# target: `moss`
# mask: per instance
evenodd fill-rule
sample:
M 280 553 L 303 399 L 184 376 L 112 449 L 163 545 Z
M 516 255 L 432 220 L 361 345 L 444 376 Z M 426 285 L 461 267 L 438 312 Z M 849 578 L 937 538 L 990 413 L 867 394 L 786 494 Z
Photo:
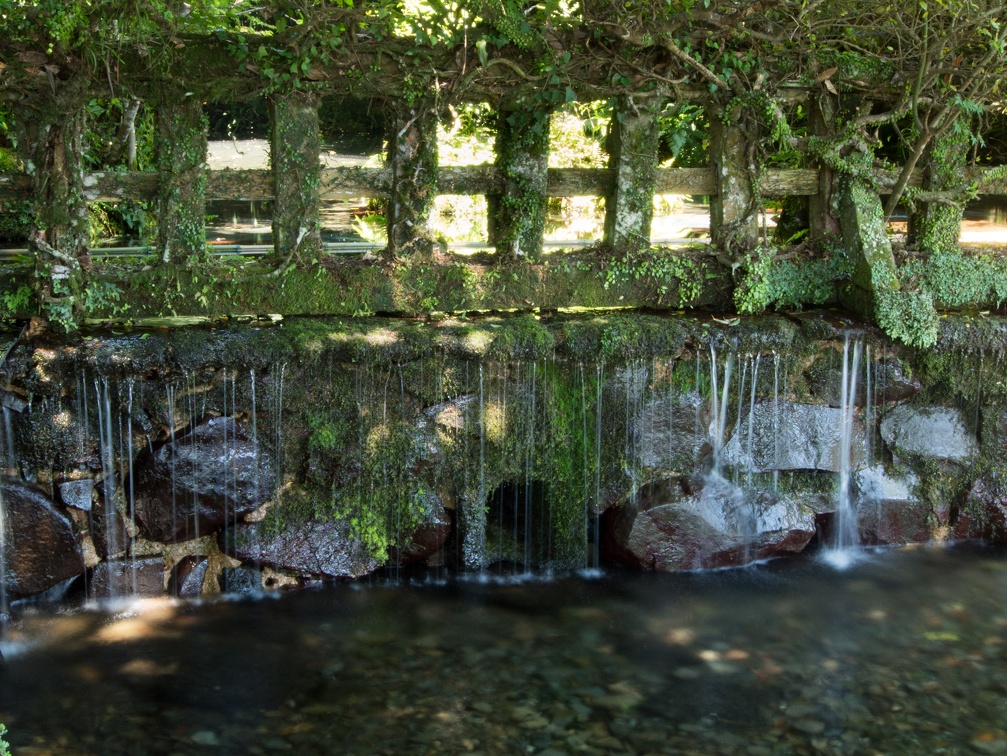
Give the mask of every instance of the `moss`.
M 320 153 L 321 143 L 316 99 L 301 92 L 290 95 L 275 95 L 270 101 L 271 131 L 270 153 L 273 171 L 274 191 L 273 219 L 272 223 L 275 255 L 284 260 L 296 255 L 304 263 L 316 261 L 322 249 L 319 214 L 319 189 L 321 172 Z
M 188 256 L 202 254 L 206 246 L 205 225 L 206 180 L 205 169 L 208 123 L 199 98 L 177 92 L 174 97 L 164 97 L 154 110 L 158 144 L 157 167 L 160 175 L 158 190 L 158 255 L 163 262 L 183 259 Z
M 486 354 L 487 358 L 501 360 L 532 360 L 543 359 L 551 355 L 555 347 L 555 339 L 551 331 L 546 328 L 534 317 L 527 316 L 509 320 L 494 337 L 492 343 Z
M 649 97 L 642 103 L 635 102 L 631 96 L 621 96 L 618 101 L 617 110 L 611 122 L 608 147 L 610 155 L 609 168 L 615 172 L 615 185 L 613 193 L 606 199 L 605 244 L 618 251 L 632 251 L 649 248 L 656 181 L 657 154 L 660 137 L 658 117 L 665 102 L 659 97 Z
M 499 254 L 536 260 L 541 258 L 546 215 L 549 138 L 549 116 L 546 112 L 517 110 L 499 113 L 496 147 L 497 166 L 504 183 L 504 194 L 490 198 L 490 228 L 491 242 L 496 245 Z
M 184 264 L 168 264 L 145 270 L 108 265 L 96 278 L 120 286 L 122 293 L 119 303 L 131 319 L 172 315 L 217 317 L 254 314 L 317 315 L 427 314 L 432 311 L 455 312 L 540 308 L 665 307 L 678 305 L 678 285 L 662 262 L 638 276 L 607 276 L 592 266 L 563 258 L 540 264 L 519 264 L 502 269 L 451 261 L 446 264 L 419 261 L 392 267 L 358 261 L 334 261 L 325 267 L 312 270 L 293 268 L 278 276 L 272 266 L 242 261 L 233 262 L 202 258 Z M 722 304 L 728 273 L 706 262 L 696 264 L 695 276 L 704 280 L 703 292 L 690 302 L 695 306 Z M 99 308 L 88 315 L 95 318 L 113 317 L 112 308 Z
M 966 188 L 965 167 L 973 139 L 967 124 L 960 117 L 949 129 L 938 135 L 929 144 L 923 166 L 925 191 L 938 192 L 961 192 Z M 945 203 L 924 203 L 921 208 L 910 216 L 911 244 L 923 252 L 947 252 L 956 250 L 959 239 L 964 208 L 964 201 Z

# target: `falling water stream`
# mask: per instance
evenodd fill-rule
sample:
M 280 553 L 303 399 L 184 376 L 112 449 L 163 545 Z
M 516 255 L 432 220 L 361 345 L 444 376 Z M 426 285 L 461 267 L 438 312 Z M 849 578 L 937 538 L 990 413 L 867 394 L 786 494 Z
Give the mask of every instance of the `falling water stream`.
M 826 553 L 827 560 L 836 567 L 845 568 L 860 555 L 857 550 L 859 542 L 855 504 L 850 491 L 854 415 L 859 367 L 863 344 L 859 340 L 852 343 L 848 334 L 844 342 L 840 398 L 841 424 L 840 444 L 839 477 L 835 516 L 834 539 Z

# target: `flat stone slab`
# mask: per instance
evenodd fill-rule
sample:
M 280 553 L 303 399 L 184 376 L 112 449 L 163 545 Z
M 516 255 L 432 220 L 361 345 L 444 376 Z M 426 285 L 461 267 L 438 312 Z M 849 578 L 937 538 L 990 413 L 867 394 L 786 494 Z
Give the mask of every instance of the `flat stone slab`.
M 970 459 L 978 452 L 978 444 L 974 432 L 968 428 L 959 410 L 946 407 L 916 407 L 901 405 L 887 413 L 881 423 L 880 429 L 883 440 L 897 453 L 912 454 L 924 457 L 960 462 Z

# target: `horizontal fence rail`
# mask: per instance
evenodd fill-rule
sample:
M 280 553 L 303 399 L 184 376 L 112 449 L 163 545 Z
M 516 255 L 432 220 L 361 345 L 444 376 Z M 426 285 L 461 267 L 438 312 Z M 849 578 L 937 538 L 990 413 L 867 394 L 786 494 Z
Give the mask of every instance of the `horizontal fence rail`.
M 387 197 L 392 191 L 392 171 L 388 168 L 339 167 L 322 169 L 319 193 L 321 201 Z M 116 172 L 92 172 L 84 178 L 84 195 L 89 202 L 154 201 L 158 190 L 158 174 L 154 172 Z M 269 200 L 274 198 L 273 173 L 270 169 L 236 170 L 207 170 L 206 199 L 211 200 Z M 547 194 L 552 197 L 608 196 L 614 189 L 615 172 L 607 169 L 549 168 Z M 504 192 L 503 181 L 496 166 L 440 166 L 439 171 L 438 195 L 494 195 Z M 717 184 L 713 168 L 668 168 L 657 170 L 655 193 L 717 196 Z M 819 192 L 819 171 L 814 169 L 775 169 L 766 171 L 758 182 L 761 194 L 768 197 L 811 196 Z M 977 182 L 979 195 L 1007 195 L 1007 178 L 1002 167 L 983 167 L 970 170 L 967 180 Z M 26 174 L 0 173 L 0 201 L 28 200 L 31 195 L 30 179 Z M 894 186 L 899 173 L 893 170 L 876 173 L 875 178 L 881 188 Z M 917 188 L 923 185 L 923 171 L 916 170 L 908 185 Z M 922 192 L 917 195 L 920 201 L 932 201 L 941 194 Z

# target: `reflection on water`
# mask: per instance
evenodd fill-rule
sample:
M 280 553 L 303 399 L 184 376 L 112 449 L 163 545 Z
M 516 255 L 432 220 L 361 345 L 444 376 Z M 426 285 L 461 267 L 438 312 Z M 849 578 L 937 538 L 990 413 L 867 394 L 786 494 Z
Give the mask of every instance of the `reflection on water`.
M 0 710 L 17 753 L 188 753 L 200 746 L 218 746 L 225 753 L 542 753 L 862 753 L 1002 752 L 1007 745 L 1007 565 L 1003 552 L 958 548 L 881 552 L 841 573 L 813 560 L 779 562 L 748 569 L 683 575 L 626 574 L 515 584 L 468 581 L 409 587 L 337 587 L 267 599 L 194 605 L 157 602 L 110 610 L 24 617 L 10 630 L 2 648 L 9 659 Z

